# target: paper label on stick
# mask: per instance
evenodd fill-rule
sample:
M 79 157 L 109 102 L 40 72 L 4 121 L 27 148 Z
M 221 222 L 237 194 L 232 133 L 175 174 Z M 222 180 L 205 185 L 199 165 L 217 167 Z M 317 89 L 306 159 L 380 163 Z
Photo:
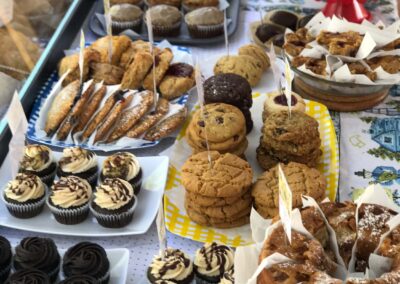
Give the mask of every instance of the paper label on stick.
M 279 68 L 276 62 L 277 62 L 277 60 L 273 43 L 272 42 L 269 51 L 267 51 L 267 55 L 269 56 L 271 67 L 273 73 L 273 77 L 275 82 L 276 88 L 278 89 L 279 93 L 282 93 L 281 78 L 281 73 Z
M 154 41 L 153 32 L 152 21 L 150 13 L 146 13 L 146 22 L 148 31 L 148 35 L 150 46 L 150 51 L 152 55 L 153 61 L 152 69 L 153 81 L 153 88 L 155 98 L 154 101 L 154 107 L 157 103 L 158 99 L 157 89 L 156 82 L 155 66 L 156 68 L 155 59 Z
M 84 58 L 85 42 L 85 38 L 83 30 L 81 30 L 80 47 L 79 60 L 80 78 L 80 83 L 82 86 L 83 82 L 83 76 L 84 62 Z
M 226 55 L 229 56 L 229 45 L 228 36 L 227 23 L 227 19 L 226 10 L 224 10 L 224 33 L 225 43 L 226 51 Z
M 12 0 L 1 0 L 0 5 L 0 27 L 1 27 L 7 24 L 12 21 L 13 17 L 13 7 L 14 1 Z
M 159 244 L 160 255 L 163 255 L 163 253 L 167 247 L 167 243 L 166 232 L 165 222 L 164 211 L 163 203 L 162 200 L 158 211 L 156 222 L 157 230 L 158 234 Z
M 110 1 L 108 0 L 104 0 L 104 7 L 106 24 L 106 28 L 107 34 L 109 38 L 109 49 L 108 51 L 110 65 L 112 62 L 112 50 L 113 46 L 112 33 L 112 27 L 110 11 Z
M 287 58 L 285 56 L 285 83 L 286 81 L 285 88 L 285 96 L 286 96 L 289 113 L 289 116 L 291 116 L 291 111 L 292 107 L 291 102 L 291 93 L 292 95 L 291 89 L 292 81 L 293 79 L 291 73 L 290 65 Z
M 279 163 L 278 167 L 279 191 L 279 213 L 283 226 L 285 232 L 287 236 L 290 243 L 291 243 L 291 223 L 292 201 L 292 193 L 285 176 L 281 167 Z

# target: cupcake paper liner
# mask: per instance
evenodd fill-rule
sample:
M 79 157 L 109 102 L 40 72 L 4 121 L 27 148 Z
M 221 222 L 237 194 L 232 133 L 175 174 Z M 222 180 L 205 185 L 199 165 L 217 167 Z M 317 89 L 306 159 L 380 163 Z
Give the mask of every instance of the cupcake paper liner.
M 139 19 L 132 21 L 121 22 L 119 21 L 112 21 L 112 27 L 113 33 L 119 34 L 120 33 L 128 29 L 134 30 L 134 31 L 138 32 L 140 29 L 142 23 L 142 19 L 140 17 Z
M 138 202 L 137 197 L 135 197 L 135 201 L 132 207 L 130 208 L 125 212 L 114 214 L 105 214 L 97 212 L 92 206 L 92 203 L 90 203 L 90 209 L 92 213 L 95 217 L 100 225 L 104 227 L 111 228 L 120 228 L 125 226 L 129 224 L 132 220 L 137 203 Z
M 89 209 L 89 203 L 84 204 L 80 207 L 71 209 L 58 208 L 50 203 L 50 194 L 46 201 L 47 205 L 55 218 L 57 222 L 67 225 L 72 225 L 80 223 L 84 221 L 88 216 L 90 210 Z
M 195 275 L 195 280 L 196 284 L 214 284 L 219 283 L 219 279 L 220 278 L 216 277 L 216 281 L 212 281 L 213 279 L 213 277 L 208 277 L 208 278 L 205 276 L 201 276 L 204 278 L 202 278 L 196 274 Z
M 6 206 L 6 207 L 11 215 L 17 218 L 26 219 L 34 217 L 38 215 L 42 212 L 45 202 L 46 198 L 46 194 L 39 200 L 35 202 L 29 203 L 12 203 L 6 200 L 4 194 L 2 194 L 2 199 Z
M 159 26 L 153 25 L 153 32 L 155 36 L 171 36 L 178 35 L 180 31 L 181 21 L 180 21 L 175 24 L 171 26 Z M 145 20 L 144 20 L 145 22 L 147 21 Z
M 209 38 L 217 36 L 223 34 L 224 27 L 223 22 L 222 24 L 205 26 L 199 25 L 188 25 L 188 29 L 191 36 L 197 38 Z

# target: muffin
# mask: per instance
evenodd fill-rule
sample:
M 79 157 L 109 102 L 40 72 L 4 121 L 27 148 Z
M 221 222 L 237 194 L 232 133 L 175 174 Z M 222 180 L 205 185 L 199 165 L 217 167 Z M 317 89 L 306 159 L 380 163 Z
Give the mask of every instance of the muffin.
M 35 269 L 21 269 L 12 274 L 9 279 L 7 283 L 8 284 L 13 284 L 30 283 L 51 284 L 52 282 L 47 274 L 39 270 Z
M 143 2 L 143 0 L 110 0 L 110 4 L 111 6 L 119 4 L 130 4 L 140 6 L 142 6 Z
M 224 30 L 224 13 L 215 7 L 204 7 L 192 11 L 185 15 L 185 21 L 188 27 L 189 32 L 192 37 L 199 38 L 208 38 L 217 36 L 223 34 Z
M 139 31 L 142 23 L 143 11 L 138 6 L 130 4 L 119 4 L 111 7 L 110 10 L 110 14 L 112 23 L 112 27 L 113 33 L 119 33 L 127 29 L 131 29 L 135 31 Z
M 189 12 L 203 7 L 219 7 L 219 0 L 183 0 L 182 3 L 183 8 L 185 12 Z
M 69 225 L 81 223 L 86 219 L 89 213 L 89 204 L 92 194 L 92 189 L 89 183 L 85 180 L 75 176 L 70 176 L 66 177 L 62 177 L 57 181 L 56 181 L 52 187 L 52 191 L 47 200 L 47 204 L 56 219 L 59 223 Z
M 179 34 L 180 27 L 182 19 L 182 15 L 180 11 L 175 7 L 167 5 L 158 5 L 148 9 L 145 15 L 145 22 L 147 13 L 149 13 L 152 21 L 153 32 L 155 36 L 173 36 Z
M 128 152 L 120 152 L 107 157 L 103 164 L 102 170 L 100 176 L 101 182 L 108 178 L 119 178 L 129 182 L 132 186 L 134 190 L 134 194 L 136 195 L 140 192 L 142 181 L 142 177 L 143 175 L 141 167 L 138 160 L 135 155 Z
M 264 122 L 268 115 L 274 112 L 287 111 L 288 111 L 288 104 L 287 99 L 285 94 L 277 92 L 274 92 L 267 95 L 267 98 L 264 103 L 264 108 L 262 116 Z M 306 105 L 304 99 L 303 101 L 302 97 L 297 94 L 293 92 L 292 91 L 291 100 L 291 111 L 299 111 L 304 113 L 306 109 Z
M 24 269 L 36 269 L 41 271 L 47 274 L 52 282 L 56 280 L 59 272 L 61 259 L 56 246 L 53 240 L 48 238 L 29 237 L 21 240 L 20 244 L 15 248 L 15 254 L 13 264 L 16 271 Z
M 137 203 L 137 199 L 134 193 L 134 191 L 130 183 L 124 180 L 117 178 L 105 179 L 104 182 L 97 187 L 97 191 L 94 193 L 95 197 L 89 207 L 100 225 L 109 228 L 120 228 L 129 224 L 132 220 Z
M 29 218 L 36 216 L 42 212 L 45 202 L 46 192 L 46 188 L 45 186 L 38 176 L 30 174 L 18 173 L 14 180 L 10 181 L 7 185 L 2 196 L 4 202 L 10 214 L 15 217 L 24 219 Z
M 20 164 L 19 172 L 24 173 L 33 174 L 39 177 L 46 185 L 50 187 L 53 181 L 56 174 L 56 170 L 57 166 L 52 153 L 51 149 L 43 145 L 36 145 L 32 144 L 25 147 L 24 155 Z
M 66 278 L 77 276 L 86 275 L 95 278 L 98 284 L 108 284 L 110 277 L 110 263 L 106 252 L 103 247 L 97 244 L 89 242 L 80 242 L 67 250 L 63 258 L 63 266 L 62 264 L 63 273 Z
M 97 156 L 94 152 L 78 147 L 71 147 L 63 149 L 63 157 L 59 160 L 57 174 L 60 177 L 73 175 L 87 180 L 93 188 L 97 185 L 98 171 Z
M 205 243 L 202 248 L 198 249 L 195 256 L 194 263 L 196 283 L 199 284 L 218 283 L 223 276 L 225 272 L 233 268 L 234 264 L 234 251 L 227 246 L 213 242 L 211 243 Z
M 173 6 L 179 9 L 181 5 L 182 0 L 147 0 L 146 2 L 148 6 L 152 6 L 161 5 L 163 4 Z
M 7 279 L 11 269 L 12 255 L 11 247 L 10 243 L 7 239 L 2 236 L 0 236 L 0 283 L 4 283 L 6 279 Z
M 87 275 L 76 275 L 67 278 L 60 282 L 58 283 L 61 284 L 98 284 L 98 281 L 94 277 Z
M 163 256 L 158 255 L 154 257 L 147 271 L 147 276 L 150 283 L 172 283 L 187 284 L 191 283 L 194 277 L 193 263 L 189 256 L 184 253 L 178 249 L 167 248 L 163 253 Z

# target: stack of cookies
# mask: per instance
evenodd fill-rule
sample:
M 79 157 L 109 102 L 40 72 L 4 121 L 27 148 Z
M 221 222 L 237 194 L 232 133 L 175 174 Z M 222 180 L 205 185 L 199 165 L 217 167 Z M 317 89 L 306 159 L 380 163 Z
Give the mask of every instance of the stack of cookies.
M 222 153 L 231 153 L 240 156 L 244 155 L 248 142 L 246 136 L 246 121 L 241 111 L 235 106 L 222 103 L 213 103 L 204 106 L 203 111 L 200 109 L 195 112 L 188 127 L 186 138 L 189 145 L 195 154 L 203 151 L 212 150 Z
M 318 126 L 318 122 L 313 118 L 302 112 L 298 111 L 292 111 L 291 116 L 285 111 L 271 113 L 265 121 L 262 130 L 262 135 L 260 138 L 260 144 L 257 150 L 257 159 L 260 165 L 263 169 L 267 170 L 279 163 L 284 163 L 295 162 L 305 164 L 310 167 L 316 167 L 320 159 L 322 152 L 320 148 L 321 142 Z
M 194 222 L 204 226 L 209 226 L 219 228 L 231 228 L 240 226 L 248 223 L 252 204 L 252 199 L 250 191 L 253 174 L 250 165 L 244 160 L 235 155 L 229 154 L 221 154 L 216 151 L 207 152 L 205 151 L 191 156 L 185 163 L 182 168 L 182 183 L 186 191 L 185 198 L 185 208 L 190 219 Z

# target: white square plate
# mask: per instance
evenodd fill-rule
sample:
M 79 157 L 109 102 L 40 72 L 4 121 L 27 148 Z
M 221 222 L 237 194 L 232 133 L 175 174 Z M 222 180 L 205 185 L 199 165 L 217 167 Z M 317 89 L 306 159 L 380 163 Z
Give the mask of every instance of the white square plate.
M 138 201 L 132 222 L 128 226 L 121 228 L 105 228 L 99 225 L 94 217 L 90 214 L 88 218 L 82 223 L 75 225 L 64 225 L 57 222 L 54 218 L 50 211 L 46 206 L 41 214 L 35 217 L 28 219 L 19 219 L 10 215 L 3 202 L 0 200 L 0 225 L 6 227 L 28 231 L 60 235 L 95 237 L 117 236 L 142 234 L 146 233 L 153 221 L 158 211 L 165 187 L 168 172 L 169 158 L 165 156 L 156 156 L 152 157 L 137 157 L 142 168 L 143 174 L 142 188 L 137 197 Z M 10 163 L 9 159 L 6 159 L 0 171 L 0 178 L 1 194 L 3 194 L 4 187 L 11 178 Z M 102 156 L 98 156 L 98 163 L 100 168 L 106 157 Z M 53 152 L 57 161 L 61 157 L 61 153 Z

